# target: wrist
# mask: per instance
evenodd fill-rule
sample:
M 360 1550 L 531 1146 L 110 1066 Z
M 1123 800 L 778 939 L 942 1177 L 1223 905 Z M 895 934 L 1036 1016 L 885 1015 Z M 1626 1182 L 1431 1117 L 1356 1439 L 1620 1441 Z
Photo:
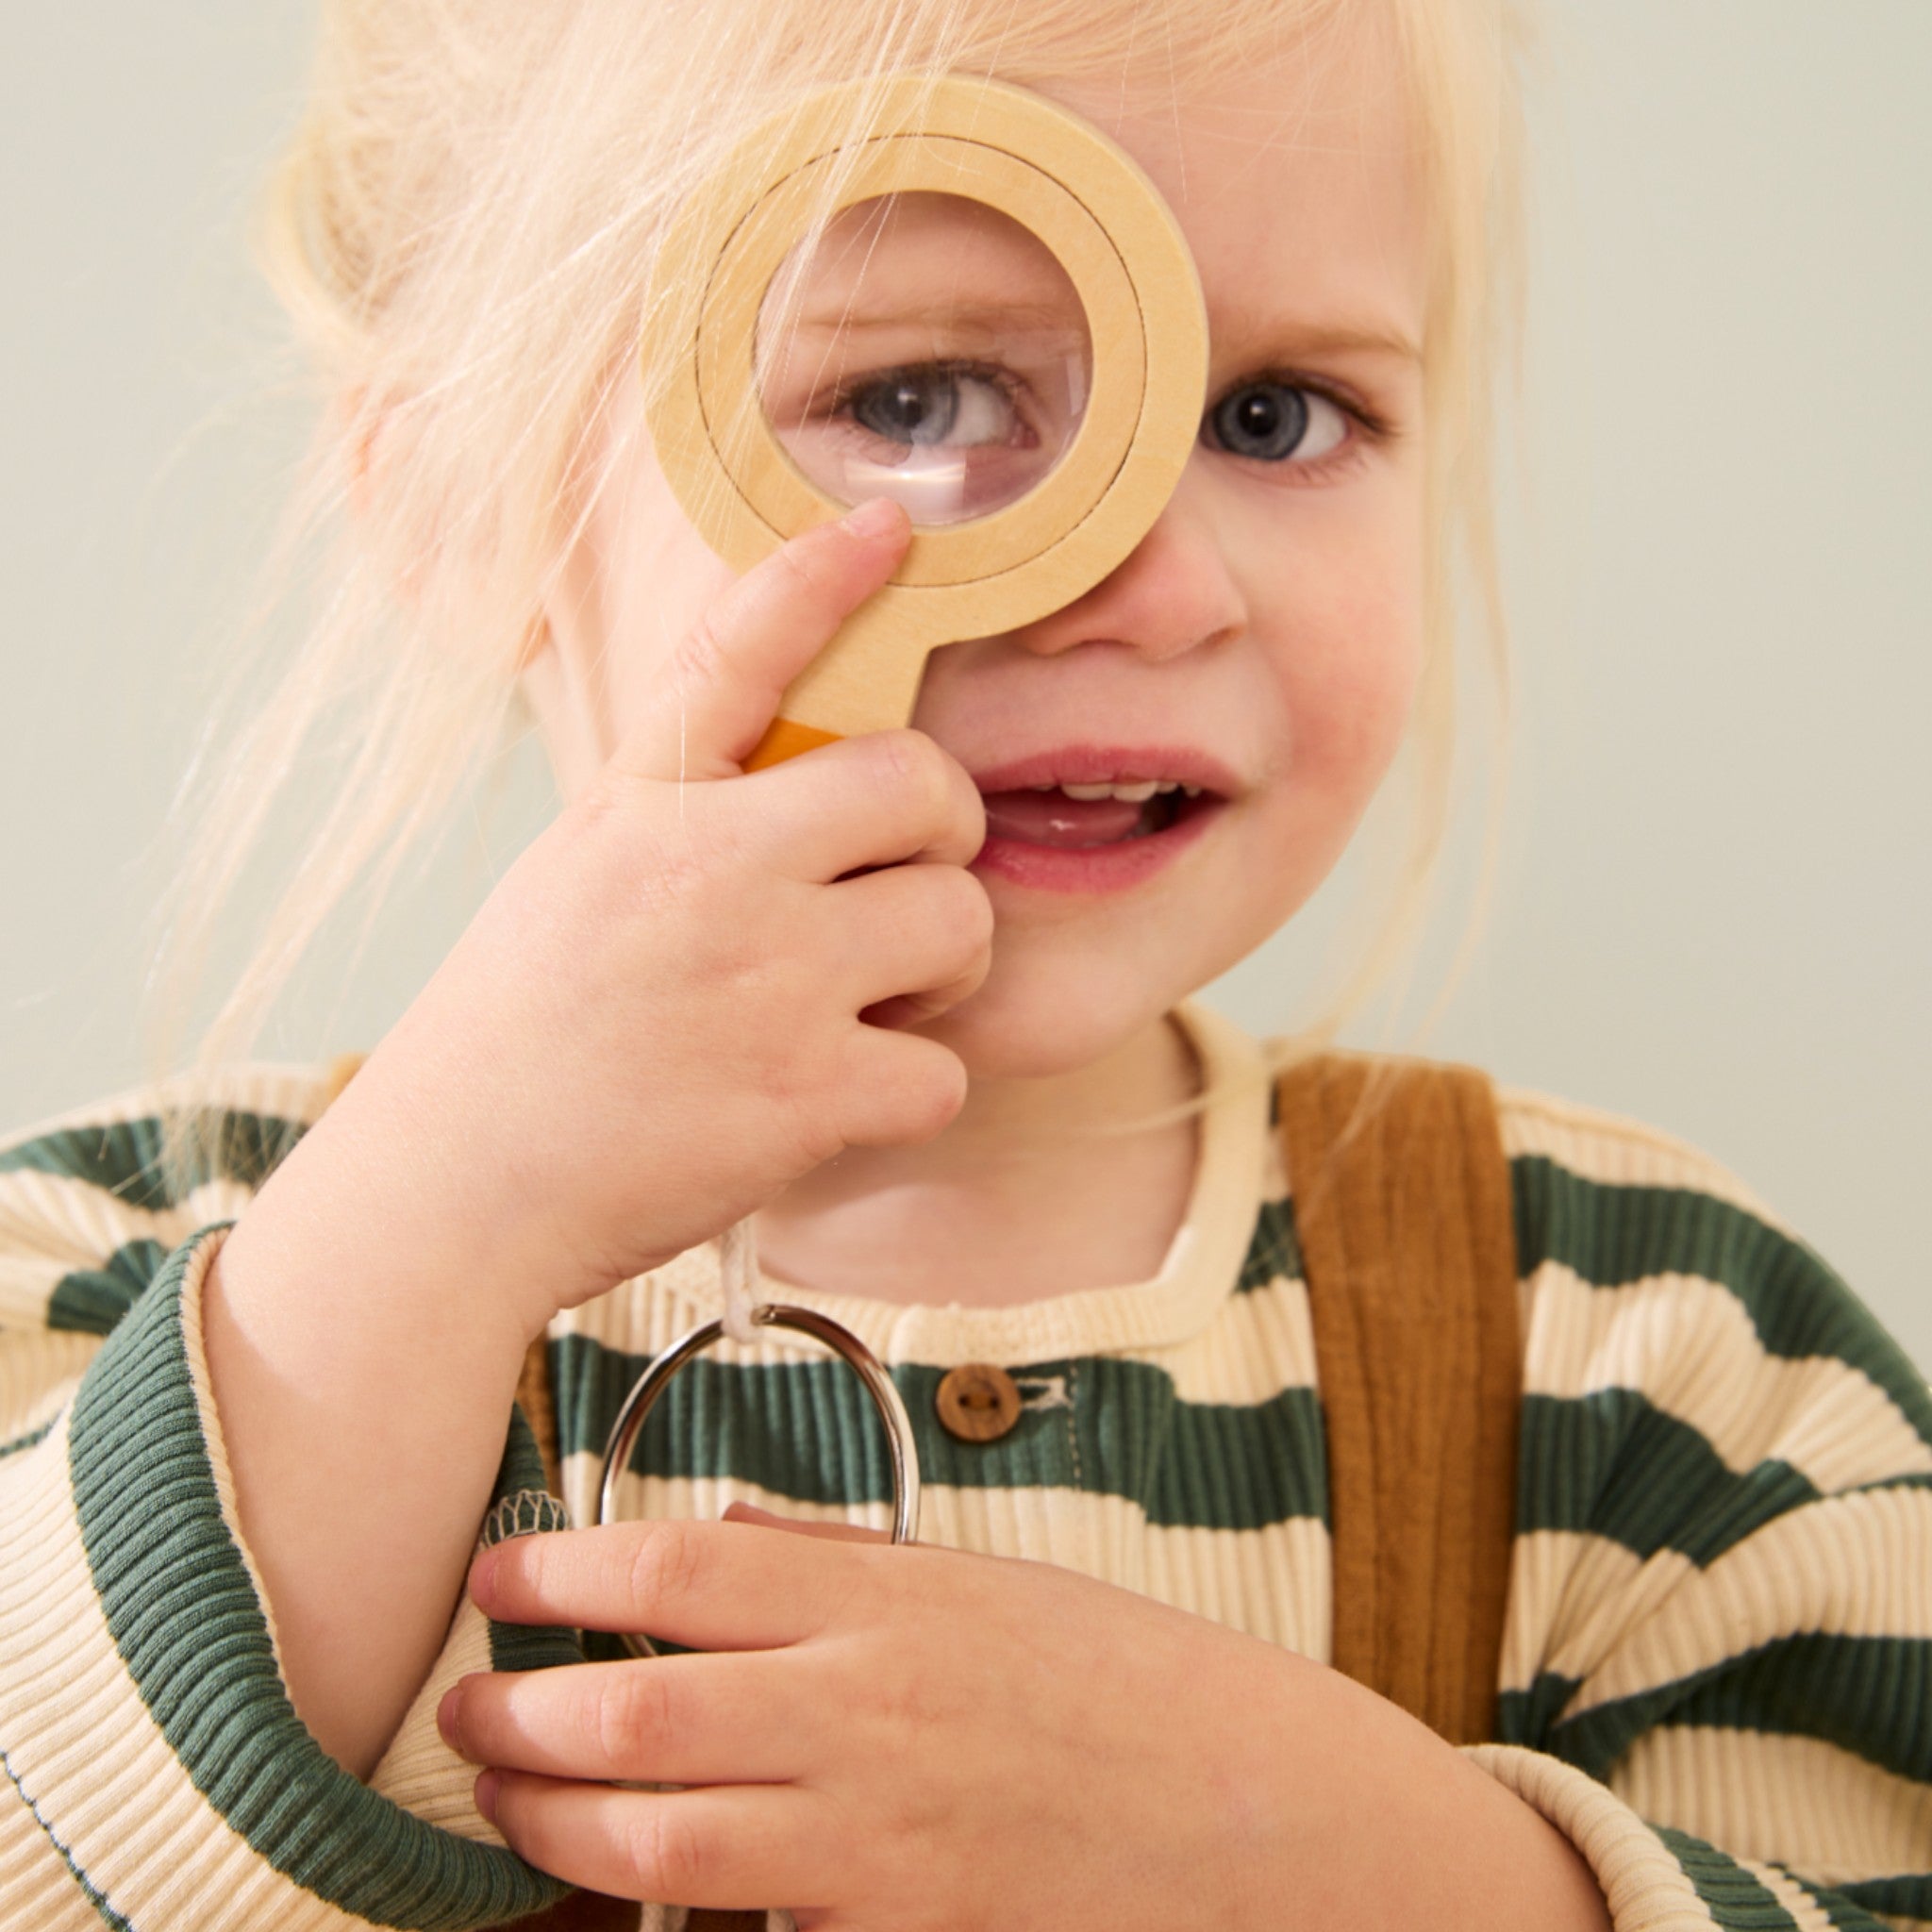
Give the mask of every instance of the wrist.
M 463 1168 L 464 1144 L 441 1124 L 420 1118 L 382 1080 L 374 1058 L 250 1201 L 230 1240 L 231 1272 L 305 1281 L 318 1304 L 341 1314 L 365 1309 L 375 1329 L 404 1336 L 436 1337 L 443 1350 L 458 1339 L 516 1358 L 581 1288 L 552 1249 L 525 1236 L 525 1219 L 513 1212 L 510 1188 L 483 1189 Z
M 1327 1667 L 1290 1657 L 1292 1721 L 1279 1735 L 1293 1741 L 1272 1755 L 1281 1776 L 1271 1793 L 1277 1815 L 1291 1822 L 1272 1837 L 1263 1890 L 1247 1889 L 1249 1905 L 1293 1897 L 1306 1916 L 1336 1932 L 1425 1924 L 1485 1932 L 1607 1932 L 1611 1923 L 1599 1887 L 1582 1856 L 1551 1824 L 1448 1742 L 1394 1704 Z M 1275 1923 L 1265 1908 L 1254 1923 Z

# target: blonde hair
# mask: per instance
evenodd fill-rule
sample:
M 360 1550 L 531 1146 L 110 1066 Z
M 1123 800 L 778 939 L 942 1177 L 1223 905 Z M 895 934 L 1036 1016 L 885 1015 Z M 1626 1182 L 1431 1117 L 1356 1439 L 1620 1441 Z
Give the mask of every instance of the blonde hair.
M 308 109 L 272 184 L 265 260 L 328 398 L 281 555 L 284 568 L 313 553 L 322 588 L 307 642 L 246 724 L 210 727 L 225 753 L 196 775 L 190 856 L 176 889 L 154 1002 L 158 1058 L 174 1063 L 219 918 L 308 747 L 340 760 L 328 795 L 199 1052 L 202 1076 L 242 1052 L 332 909 L 359 880 L 378 898 L 504 735 L 529 645 L 560 559 L 600 486 L 591 433 L 619 383 L 636 380 L 650 269 L 669 219 L 689 192 L 757 123 L 826 84 L 912 71 L 980 75 L 1027 85 L 1123 71 L 1130 55 L 1167 50 L 1176 88 L 1207 85 L 1374 5 L 1393 23 L 1411 81 L 1429 191 L 1435 253 L 1424 350 L 1430 535 L 1428 654 L 1415 733 L 1417 801 L 1404 891 L 1375 953 L 1396 956 L 1440 843 L 1450 785 L 1457 581 L 1474 586 L 1502 664 L 1490 476 L 1493 381 L 1518 254 L 1514 0 L 558 0 L 525 8 L 470 0 L 325 0 Z

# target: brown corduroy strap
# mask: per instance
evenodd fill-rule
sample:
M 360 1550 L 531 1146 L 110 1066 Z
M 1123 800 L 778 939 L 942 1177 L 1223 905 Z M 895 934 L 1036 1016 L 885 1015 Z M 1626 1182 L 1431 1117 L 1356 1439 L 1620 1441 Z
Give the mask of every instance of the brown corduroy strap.
M 1490 1081 L 1470 1068 L 1327 1054 L 1288 1069 L 1277 1087 L 1283 1152 L 1309 1299 L 1328 1456 L 1333 1560 L 1335 1667 L 1404 1707 L 1457 1744 L 1492 1738 L 1512 1536 L 1521 1376 L 1515 1251 L 1509 1179 Z

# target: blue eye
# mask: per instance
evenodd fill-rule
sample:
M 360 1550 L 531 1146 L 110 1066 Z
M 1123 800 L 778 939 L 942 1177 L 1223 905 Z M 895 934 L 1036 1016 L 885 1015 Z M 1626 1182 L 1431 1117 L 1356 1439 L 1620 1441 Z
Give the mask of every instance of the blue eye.
M 991 375 L 961 365 L 933 364 L 886 372 L 854 390 L 848 399 L 853 419 L 864 429 L 891 443 L 919 447 L 953 442 L 972 446 L 1014 442 L 1020 427 L 1010 395 Z
M 1231 454 L 1261 461 L 1317 460 L 1344 441 L 1349 425 L 1341 409 L 1324 396 L 1290 383 L 1255 379 L 1233 390 L 1210 409 L 1208 419 L 1219 446 Z

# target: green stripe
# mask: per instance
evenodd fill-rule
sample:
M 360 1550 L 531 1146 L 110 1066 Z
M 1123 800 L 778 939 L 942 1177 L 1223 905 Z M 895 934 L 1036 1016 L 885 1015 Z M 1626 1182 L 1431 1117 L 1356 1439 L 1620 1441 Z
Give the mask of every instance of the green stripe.
M 1747 1657 L 1722 1675 L 1686 1696 L 1670 1710 L 1674 1724 L 1726 1727 L 1822 1739 L 1900 1776 L 1932 1785 L 1932 1641 L 1903 1638 L 1851 1638 L 1807 1634 Z
M 1498 1739 L 1550 1752 L 1602 1780 L 1639 1737 L 1663 1722 L 1733 1724 L 1772 1734 L 1816 1736 L 1922 1783 L 1932 1761 L 1932 1707 L 1925 1690 L 1932 1678 L 1932 1640 L 1806 1633 L 1719 1660 L 1704 1669 L 1565 1719 L 1559 1715 L 1582 1680 L 1544 1672 L 1527 1690 L 1506 1691 L 1499 1700 Z
M 1794 1932 L 1795 1921 L 1760 1880 L 1717 1848 L 1671 1827 L 1652 1826 L 1697 1890 L 1700 1899 L 1719 1925 L 1739 1932 Z
M 1557 1261 L 1597 1288 L 1616 1288 L 1671 1273 L 1701 1277 L 1728 1289 L 1743 1306 L 1766 1352 L 1785 1358 L 1833 1357 L 1865 1374 L 1886 1391 L 1927 1445 L 1932 1447 L 1932 1397 L 1924 1376 L 1861 1302 L 1815 1253 L 1734 1206 L 1694 1191 L 1597 1183 L 1574 1175 L 1543 1157 L 1519 1157 L 1512 1164 L 1519 1270 L 1526 1276 L 1546 1260 Z
M 1547 1671 L 1540 1673 L 1529 1687 L 1499 1690 L 1495 1722 L 1496 1741 L 1540 1750 L 1554 1750 L 1551 1741 L 1556 1723 L 1583 1679 Z M 1567 1761 L 1581 1762 L 1560 1752 Z
M 55 1284 L 47 1307 L 46 1325 L 54 1330 L 108 1335 L 161 1271 L 170 1250 L 160 1241 L 143 1237 L 123 1244 L 94 1268 L 72 1271 Z
M 91 1366 L 74 1404 L 69 1474 L 92 1578 L 118 1651 L 148 1711 L 196 1789 L 274 1869 L 343 1910 L 383 1925 L 429 1932 L 513 1919 L 555 1903 L 564 1889 L 505 1851 L 439 1831 L 373 1792 L 323 1754 L 287 1700 L 244 1563 L 222 1519 L 190 1376 L 178 1300 L 192 1246 L 182 1247 Z
M 1236 1285 L 1236 1293 L 1244 1293 L 1266 1288 L 1278 1279 L 1300 1280 L 1304 1275 L 1304 1265 L 1293 1221 L 1291 1204 L 1286 1199 L 1262 1203 Z
M 0 1768 L 13 1786 L 21 1802 L 66 1866 L 76 1886 L 102 1922 L 115 1932 L 137 1932 L 131 1923 L 114 1910 L 108 1902 L 92 1884 L 69 1849 L 54 1831 L 22 1784 L 8 1755 L 0 1750 Z
M 158 1117 L 62 1129 L 0 1150 L 0 1173 L 32 1172 L 75 1179 L 108 1191 L 130 1207 L 154 1211 L 171 1209 L 194 1188 L 215 1178 L 237 1180 L 256 1189 L 302 1137 L 308 1124 L 269 1115 L 224 1111 L 181 1186 L 173 1186 L 161 1164 L 162 1123 Z
M 1824 1913 L 1828 1923 L 1842 1932 L 1890 1932 L 1890 1928 L 1871 1911 L 1847 1900 L 1841 1892 L 1824 1887 L 1778 1861 L 1767 1861 L 1804 1892 Z
M 1884 1878 L 1847 1883 L 1834 1889 L 1844 1898 L 1874 1914 L 1923 1920 L 1932 1919 L 1932 1874 L 1902 1874 Z
M 1607 1388 L 1575 1399 L 1525 1394 L 1521 1411 L 1516 1533 L 1555 1530 L 1604 1535 L 1643 1558 L 1671 1548 L 1703 1567 L 1787 1509 L 1819 1500 L 1820 1492 L 1803 1474 L 1779 1459 L 1768 1458 L 1741 1474 L 1730 1470 L 1695 1427 L 1658 1409 L 1636 1390 Z
M 518 1523 L 514 1535 L 567 1526 L 562 1507 L 545 1495 L 546 1482 L 538 1443 L 520 1407 L 512 1412 L 504 1456 L 492 1491 L 498 1506 L 491 1514 L 500 1518 L 506 1499 L 515 1499 Z M 503 1624 L 491 1619 L 488 1624 L 491 1668 L 498 1671 L 524 1671 L 583 1661 L 584 1653 L 576 1632 L 567 1628 Z M 486 1531 L 486 1541 L 503 1540 Z
M 0 1444 L 0 1459 L 26 1451 L 36 1446 L 50 1434 L 58 1419 L 58 1415 L 26 1433 Z
M 1250 1531 L 1297 1518 L 1326 1519 L 1326 1464 L 1320 1407 L 1313 1390 L 1297 1386 L 1253 1405 L 1191 1404 L 1175 1399 L 1171 1376 L 1146 1363 L 1100 1356 L 1011 1367 L 1016 1380 L 1061 1378 L 1071 1406 L 1024 1409 L 1012 1432 L 992 1443 L 960 1443 L 939 1422 L 934 1403 L 942 1370 L 901 1363 L 891 1371 L 912 1421 L 922 1478 L 927 1484 L 976 1489 L 1067 1489 L 1123 1497 L 1142 1507 L 1152 1525 Z M 631 1467 L 642 1474 L 693 1480 L 726 1479 L 764 1487 L 793 1501 L 848 1508 L 891 1501 L 886 1438 L 856 1374 L 833 1359 L 739 1367 L 699 1357 L 674 1378 L 633 1451 Z M 647 1358 L 615 1352 L 588 1338 L 569 1335 L 556 1344 L 553 1359 L 562 1453 L 603 1453 L 610 1424 Z

